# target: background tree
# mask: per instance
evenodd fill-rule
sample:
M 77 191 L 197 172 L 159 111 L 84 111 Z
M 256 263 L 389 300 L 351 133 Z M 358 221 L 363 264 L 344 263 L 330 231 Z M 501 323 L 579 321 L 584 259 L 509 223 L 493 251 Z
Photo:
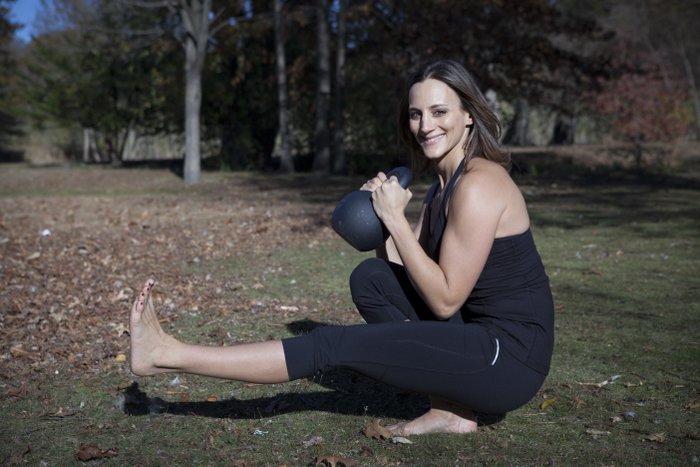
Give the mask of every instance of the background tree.
M 129 4 L 149 9 L 166 9 L 179 21 L 174 31 L 185 52 L 185 113 L 184 117 L 185 135 L 184 180 L 186 184 L 193 184 L 199 182 L 201 170 L 201 150 L 200 145 L 201 131 L 200 124 L 202 96 L 202 74 L 209 43 L 220 29 L 231 24 L 231 15 L 227 13 L 229 9 L 226 1 L 216 10 L 212 9 L 212 0 L 124 0 Z M 241 9 L 242 5 L 238 2 L 237 9 Z
M 692 112 L 688 104 L 688 93 L 683 84 L 682 72 L 673 69 L 671 60 L 667 57 L 655 55 L 645 50 L 641 51 L 623 42 L 619 47 L 625 51 L 616 54 L 616 68 L 625 70 L 602 82 L 600 90 L 591 96 L 592 107 L 598 114 L 602 115 L 612 130 L 612 135 L 624 141 L 632 142 L 634 148 L 633 153 L 637 166 L 641 165 L 643 154 L 643 144 L 654 141 L 673 141 L 688 134 L 692 120 Z
M 79 126 L 88 131 L 95 131 L 104 136 L 105 151 L 97 156 L 97 161 L 106 162 L 121 159 L 128 134 L 134 129 L 149 130 L 154 133 L 173 130 L 172 115 L 177 111 L 167 105 L 173 101 L 167 94 L 177 88 L 177 81 L 171 79 L 175 74 L 176 59 L 173 48 L 165 41 L 145 41 L 141 38 L 115 33 L 117 29 L 125 27 L 136 29 L 144 27 L 140 19 L 127 16 L 123 11 L 112 9 L 108 1 L 92 2 L 72 0 L 55 0 L 51 5 L 45 4 L 43 17 L 60 18 L 61 29 L 43 31 L 24 50 L 20 62 L 18 92 L 24 103 L 21 114 L 37 128 L 50 123 L 57 123 L 69 128 Z
M 641 29 L 643 38 L 650 52 L 655 55 L 662 54 L 667 61 L 671 59 L 675 64 L 674 68 L 682 70 L 683 83 L 677 81 L 674 85 L 681 85 L 685 90 L 693 108 L 695 137 L 700 139 L 700 94 L 698 90 L 698 77 L 700 62 L 700 32 L 698 28 L 698 18 L 700 18 L 700 1 L 678 1 L 640 0 L 636 6 L 641 18 Z
M 330 119 L 331 77 L 330 66 L 330 36 L 328 22 L 328 0 L 316 0 L 317 44 L 317 75 L 315 109 L 315 153 L 313 163 L 313 171 L 330 173 L 331 153 L 330 128 L 329 124 Z
M 346 20 L 347 0 L 338 0 L 336 16 L 336 52 L 335 73 L 334 100 L 333 107 L 334 111 L 333 116 L 333 173 L 343 173 L 346 169 L 346 162 L 344 142 L 344 106 L 346 54 Z
M 403 156 L 395 125 L 396 106 L 404 91 L 401 76 L 428 58 L 445 57 L 458 59 L 472 71 L 480 85 L 500 106 L 507 142 L 521 145 L 539 141 L 567 144 L 574 142 L 581 113 L 591 111 L 581 100 L 602 85 L 609 89 L 613 78 L 634 70 L 615 71 L 614 66 L 628 66 L 609 58 L 620 51 L 609 46 L 625 34 L 617 15 L 620 7 L 604 0 L 590 1 L 585 8 L 572 0 L 443 0 L 437 9 L 434 2 L 375 0 L 278 0 L 213 1 L 202 24 L 208 30 L 206 41 L 189 32 L 174 0 L 119 0 L 53 0 L 54 5 L 66 5 L 66 11 L 85 11 L 68 22 L 59 15 L 50 15 L 59 25 L 38 35 L 20 60 L 29 85 L 23 92 L 27 113 L 48 115 L 66 125 L 77 125 L 110 135 L 109 152 L 119 153 L 125 129 L 139 128 L 149 132 L 186 133 L 185 100 L 187 74 L 180 72 L 188 60 L 177 48 L 191 40 L 192 50 L 207 53 L 201 64 L 200 138 L 208 154 L 217 153 L 218 157 L 201 161 L 211 167 L 245 169 L 295 168 L 299 170 L 368 173 L 398 163 Z M 663 83 L 692 90 L 697 65 L 695 41 L 691 28 L 675 42 L 656 25 L 655 0 L 646 0 L 650 21 L 625 20 L 648 36 L 649 48 L 663 53 L 648 55 L 669 65 L 658 68 Z M 285 107 L 287 111 L 289 160 L 272 158 L 276 141 L 283 133 Z M 535 112 L 550 119 L 546 126 L 530 124 L 528 117 Z M 633 7 L 643 0 L 624 0 Z M 629 43 L 642 44 L 639 34 Z M 198 97 L 191 86 L 188 96 Z M 690 99 L 683 109 L 693 109 Z M 134 9 L 124 5 L 152 7 Z
M 15 0 L 0 0 L 0 155 L 3 151 L 3 147 L 7 144 L 9 138 L 13 136 L 17 136 L 20 132 L 18 120 L 9 112 L 10 108 L 14 106 L 11 88 L 14 82 L 14 75 L 13 71 L 15 66 L 14 59 L 10 49 L 14 34 L 19 25 L 12 23 L 9 19 L 10 6 Z
M 289 118 L 289 104 L 286 74 L 286 57 L 284 47 L 283 10 L 284 4 L 283 0 L 274 0 L 274 24 L 276 68 L 278 95 L 279 131 L 279 144 L 280 170 L 284 172 L 294 172 L 294 166 L 290 149 Z

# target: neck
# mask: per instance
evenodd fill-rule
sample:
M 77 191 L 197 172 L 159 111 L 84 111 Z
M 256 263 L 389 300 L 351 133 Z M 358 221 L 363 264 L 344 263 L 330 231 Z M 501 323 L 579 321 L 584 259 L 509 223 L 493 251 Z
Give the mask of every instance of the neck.
M 461 162 L 462 162 L 463 158 L 451 157 L 453 158 L 445 158 L 441 160 L 436 164 L 435 168 L 442 187 L 446 186 L 455 174 L 458 169 Z

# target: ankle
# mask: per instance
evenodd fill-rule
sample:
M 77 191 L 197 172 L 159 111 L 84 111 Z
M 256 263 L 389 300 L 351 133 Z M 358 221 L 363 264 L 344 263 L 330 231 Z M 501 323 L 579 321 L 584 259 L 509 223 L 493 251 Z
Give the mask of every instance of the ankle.
M 183 344 L 175 338 L 167 333 L 163 333 L 159 344 L 152 354 L 154 366 L 160 369 L 169 369 L 176 370 L 180 367 L 176 357 L 180 354 L 179 349 Z
M 463 419 L 476 423 L 477 419 L 476 414 L 468 407 L 442 399 L 435 398 L 431 398 L 431 409 Z

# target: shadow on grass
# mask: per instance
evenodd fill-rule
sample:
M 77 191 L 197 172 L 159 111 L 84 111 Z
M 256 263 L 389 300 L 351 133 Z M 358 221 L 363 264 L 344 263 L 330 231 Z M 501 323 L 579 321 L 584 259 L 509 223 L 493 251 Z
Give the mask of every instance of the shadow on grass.
M 24 155 L 24 151 L 13 150 L 2 148 L 0 146 L 0 164 L 5 163 L 18 163 L 23 161 Z
M 327 391 L 281 393 L 274 396 L 243 400 L 233 399 L 221 401 L 167 401 L 157 397 L 150 397 L 138 388 L 138 383 L 134 382 L 123 393 L 123 410 L 128 415 L 142 415 L 161 413 L 219 418 L 251 419 L 307 411 L 317 411 L 373 417 L 408 418 L 414 418 L 424 413 L 430 406 L 426 397 L 403 392 L 347 370 L 338 369 L 326 372 L 314 378 L 315 382 L 333 390 Z
M 658 229 L 651 225 L 670 221 L 675 222 L 677 231 L 670 233 L 673 237 L 697 235 L 697 230 L 694 226 L 700 204 L 700 179 L 692 176 L 692 171 L 674 174 L 654 173 L 649 171 L 612 168 L 587 168 L 574 165 L 567 166 L 566 162 L 543 162 L 536 171 L 529 168 L 537 166 L 538 162 L 528 161 L 520 162 L 520 170 L 514 170 L 514 179 L 522 187 L 528 204 L 536 205 L 538 209 L 531 209 L 532 223 L 539 227 L 554 227 L 569 230 L 595 226 L 616 227 L 628 230 L 636 236 L 654 238 L 670 234 L 662 229 Z M 683 228 L 679 229 L 678 220 L 684 221 Z M 681 198 L 678 193 L 679 189 L 685 193 Z
M 639 234 L 639 228 L 633 226 L 633 222 L 661 222 L 681 219 L 696 220 L 700 199 L 700 179 L 692 174 L 700 172 L 700 167 L 691 166 L 686 170 L 673 173 L 658 173 L 650 170 L 609 167 L 589 168 L 559 156 L 530 154 L 514 158 L 513 179 L 523 188 L 528 202 L 546 208 L 533 210 L 533 225 L 574 229 L 596 225 L 629 227 Z M 237 179 L 233 181 L 239 188 L 242 182 L 247 188 L 241 196 L 259 200 L 261 194 L 272 202 L 289 198 L 331 208 L 346 194 L 360 186 L 366 178 L 362 176 L 323 176 L 307 173 L 288 174 L 252 173 L 245 180 Z M 413 182 L 411 188 L 419 204 L 433 179 L 424 175 Z M 688 195 L 682 198 L 677 195 L 676 190 L 686 191 Z M 649 237 L 656 237 L 659 232 L 647 232 Z

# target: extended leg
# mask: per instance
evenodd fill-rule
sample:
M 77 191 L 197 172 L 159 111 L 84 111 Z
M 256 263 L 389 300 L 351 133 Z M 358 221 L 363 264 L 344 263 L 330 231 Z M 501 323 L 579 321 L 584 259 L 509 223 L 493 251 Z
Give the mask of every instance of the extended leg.
M 260 383 L 277 383 L 289 380 L 282 343 L 278 341 L 272 341 L 223 347 L 202 346 L 185 344 L 164 332 L 157 319 L 150 292 L 154 284 L 153 280 L 148 280 L 131 310 L 130 323 L 131 349 L 131 369 L 136 375 L 145 376 L 169 372 L 182 372 L 235 380 Z

